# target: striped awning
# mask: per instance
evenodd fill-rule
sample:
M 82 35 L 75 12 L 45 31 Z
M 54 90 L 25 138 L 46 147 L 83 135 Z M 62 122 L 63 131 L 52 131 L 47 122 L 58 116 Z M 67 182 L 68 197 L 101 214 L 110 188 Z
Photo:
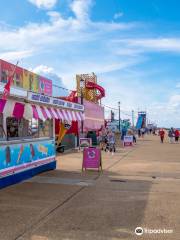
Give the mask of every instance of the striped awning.
M 84 115 L 82 112 L 63 109 L 51 107 L 37 105 L 28 103 L 24 103 L 16 102 L 12 100 L 6 100 L 0 99 L 0 113 L 2 113 L 7 117 L 15 117 L 18 119 L 22 118 L 29 119 L 35 118 L 36 119 L 40 119 L 44 121 L 47 119 L 57 119 L 70 122 L 75 121 L 83 121 L 84 119 Z

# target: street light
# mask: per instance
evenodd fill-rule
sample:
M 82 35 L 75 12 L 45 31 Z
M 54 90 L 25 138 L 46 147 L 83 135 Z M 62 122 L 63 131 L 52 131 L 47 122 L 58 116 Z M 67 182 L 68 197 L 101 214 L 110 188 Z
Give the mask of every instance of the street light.
M 81 96 L 81 103 L 83 106 L 83 91 L 85 84 L 84 78 L 83 80 L 81 77 L 80 82 Z M 83 136 L 83 127 L 84 123 L 82 119 L 81 124 L 81 132 Z
M 134 110 L 132 110 L 132 126 L 134 129 Z
M 121 121 L 120 123 L 121 119 L 120 121 L 121 116 L 121 112 L 120 105 L 122 103 L 118 102 L 119 116 L 119 132 L 121 132 Z

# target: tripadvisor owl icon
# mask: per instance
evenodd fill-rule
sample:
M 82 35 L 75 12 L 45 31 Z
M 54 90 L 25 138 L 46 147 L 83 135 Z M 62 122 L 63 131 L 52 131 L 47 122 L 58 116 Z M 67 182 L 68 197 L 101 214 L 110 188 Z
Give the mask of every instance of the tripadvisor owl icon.
M 143 234 L 143 228 L 139 227 L 138 226 L 135 230 L 135 234 L 140 236 L 141 235 Z

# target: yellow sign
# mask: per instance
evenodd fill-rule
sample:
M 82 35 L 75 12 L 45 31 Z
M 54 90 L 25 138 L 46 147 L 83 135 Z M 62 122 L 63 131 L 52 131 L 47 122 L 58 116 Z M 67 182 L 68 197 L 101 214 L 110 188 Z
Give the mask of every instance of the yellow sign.
M 39 90 L 39 76 L 36 74 L 26 70 L 24 70 L 23 73 L 23 88 L 28 89 L 26 90 L 30 90 L 34 92 L 38 92 Z
M 61 142 L 66 133 L 69 129 L 71 126 L 70 124 L 66 123 L 64 123 L 60 122 L 59 131 L 57 142 L 57 144 L 58 146 Z

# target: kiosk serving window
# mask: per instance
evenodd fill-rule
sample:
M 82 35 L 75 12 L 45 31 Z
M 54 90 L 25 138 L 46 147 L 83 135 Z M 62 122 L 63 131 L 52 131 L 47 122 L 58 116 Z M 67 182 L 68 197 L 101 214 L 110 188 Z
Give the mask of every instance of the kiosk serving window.
M 7 117 L 6 122 L 7 130 L 7 134 L 8 138 L 15 138 L 19 137 L 18 131 L 19 121 L 15 118 L 11 117 Z
M 52 137 L 53 135 L 53 121 L 51 120 L 47 120 L 45 121 L 39 120 L 39 137 Z
M 13 117 L 9 117 L 6 119 L 7 133 L 8 138 L 12 139 L 25 138 L 35 138 L 52 137 L 53 135 L 53 124 L 52 120 L 45 120 L 47 121 L 37 120 L 35 119 L 27 120 L 23 118 L 21 119 L 17 119 Z

